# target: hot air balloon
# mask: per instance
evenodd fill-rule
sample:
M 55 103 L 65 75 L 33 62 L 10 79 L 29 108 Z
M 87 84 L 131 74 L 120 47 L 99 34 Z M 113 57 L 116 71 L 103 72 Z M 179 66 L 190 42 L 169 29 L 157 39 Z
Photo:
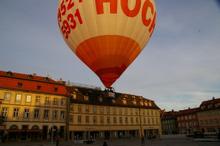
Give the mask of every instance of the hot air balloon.
M 92 71 L 96 73 L 106 87 L 109 88 L 121 75 L 140 53 L 147 43 L 154 30 L 156 18 L 156 9 L 154 0 L 59 0 L 58 9 L 58 24 L 61 32 L 66 43 L 71 49 Z

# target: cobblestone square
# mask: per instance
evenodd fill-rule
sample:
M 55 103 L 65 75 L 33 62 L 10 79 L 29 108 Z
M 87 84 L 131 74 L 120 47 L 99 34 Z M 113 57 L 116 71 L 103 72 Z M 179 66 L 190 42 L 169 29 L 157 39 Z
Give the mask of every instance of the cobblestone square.
M 142 145 L 140 139 L 115 139 L 107 140 L 107 142 L 108 146 L 218 146 L 220 145 L 220 141 L 219 141 L 212 139 L 212 141 L 208 139 L 203 139 L 203 141 L 198 141 L 194 139 L 185 137 L 183 136 L 173 136 L 169 137 L 163 137 L 159 139 L 149 140 L 145 140 L 145 143 L 143 144 Z M 16 145 L 25 146 L 53 146 L 57 145 L 54 143 L 54 144 L 47 142 L 9 142 L 5 143 L 1 143 L 0 145 L 3 146 L 18 146 Z M 105 140 L 99 140 L 92 144 L 76 144 L 73 142 L 60 142 L 59 146 L 102 146 L 104 141 Z

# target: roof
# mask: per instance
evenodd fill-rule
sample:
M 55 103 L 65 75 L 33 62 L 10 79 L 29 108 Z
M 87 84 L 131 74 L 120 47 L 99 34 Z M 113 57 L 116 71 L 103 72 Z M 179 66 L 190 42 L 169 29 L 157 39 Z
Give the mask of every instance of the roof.
M 72 86 L 68 86 L 67 89 L 69 93 L 71 96 L 72 103 L 90 104 L 97 105 L 115 106 L 126 107 L 142 108 L 155 109 L 160 109 L 155 103 L 154 101 L 147 99 L 141 96 L 134 95 L 123 93 L 114 92 L 98 90 L 80 87 Z
M 180 116 L 193 114 L 197 113 L 200 109 L 201 108 L 190 108 L 186 109 L 178 111 L 178 114 L 176 115 Z
M 42 93 L 60 95 L 66 95 L 67 93 L 65 86 L 65 84 L 60 82 L 61 81 L 56 81 L 48 77 L 38 76 L 34 74 L 33 75 L 27 74 L 17 73 L 9 71 L 8 72 L 0 71 L 0 88 L 7 89 L 23 91 L 28 91 Z
M 167 120 L 170 119 L 168 120 L 172 119 L 176 119 L 178 112 L 174 111 L 167 111 L 169 112 L 165 112 L 163 113 L 161 118 L 163 119 L 161 120 Z
M 202 110 L 207 110 L 220 109 L 220 98 L 216 98 L 214 96 L 211 100 L 203 101 L 200 105 L 201 110 L 204 111 Z

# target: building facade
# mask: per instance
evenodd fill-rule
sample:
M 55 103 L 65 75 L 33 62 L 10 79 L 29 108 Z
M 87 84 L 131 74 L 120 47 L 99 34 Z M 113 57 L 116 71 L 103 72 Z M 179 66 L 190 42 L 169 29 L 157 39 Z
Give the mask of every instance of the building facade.
M 178 129 L 177 125 L 178 127 L 177 118 L 177 112 L 172 110 L 173 111 L 167 112 L 162 112 L 161 119 L 162 129 L 162 133 L 166 135 L 168 134 L 168 135 L 172 134 L 176 134 L 178 133 Z
M 55 136 L 59 133 L 61 137 L 65 137 L 66 125 L 66 113 L 67 106 L 66 89 L 64 84 L 55 81 L 47 77 L 42 77 L 35 75 L 30 75 L 8 72 L 0 71 L 0 97 L 2 101 L 0 108 L 0 113 L 4 120 L 2 124 L 3 129 L 2 130 L 1 135 L 10 140 L 15 140 L 22 139 L 20 140 L 37 139 L 48 139 Z
M 183 134 L 190 135 L 195 134 L 193 133 L 199 131 L 199 125 L 197 113 L 199 110 L 199 108 L 189 108 L 187 109 L 178 111 L 177 117 L 178 127 L 179 134 Z
M 0 71 L 0 117 L 4 117 L 0 121 L 0 136 L 7 140 L 53 140 L 58 134 L 61 138 L 65 138 L 73 140 L 78 139 L 103 138 L 137 137 L 155 137 L 161 134 L 160 109 L 153 101 L 139 96 L 108 91 L 104 91 L 100 89 L 96 89 L 83 87 L 71 86 L 66 85 L 63 81 L 56 81 L 48 77 L 37 76 L 35 73 L 31 75 L 11 72 Z
M 107 91 L 103 91 L 95 89 L 90 89 L 75 87 L 71 86 L 69 89 L 71 96 L 70 113 L 69 118 L 70 116 L 69 131 L 70 139 L 77 139 L 100 138 L 109 138 L 132 137 L 155 137 L 161 134 L 160 110 L 155 103 L 151 100 L 146 99 L 140 96 L 111 92 Z
M 204 101 L 201 103 L 200 107 L 200 111 L 198 111 L 198 117 L 200 128 L 201 131 L 205 134 L 216 134 L 220 133 L 220 99 L 215 99 L 214 96 L 212 100 Z

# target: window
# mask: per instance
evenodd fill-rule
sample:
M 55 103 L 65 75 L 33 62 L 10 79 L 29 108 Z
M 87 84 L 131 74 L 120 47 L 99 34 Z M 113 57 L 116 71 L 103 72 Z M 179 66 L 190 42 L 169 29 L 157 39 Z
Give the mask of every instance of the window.
M 28 119 L 29 117 L 29 109 L 24 109 L 24 119 Z
M 104 123 L 104 117 L 102 115 L 100 118 L 100 123 Z
M 123 122 L 123 120 L 121 116 L 119 119 L 120 124 L 124 123 Z
M 125 98 L 122 100 L 123 104 L 127 104 L 127 102 Z
M 2 117 L 3 115 L 4 119 L 7 119 L 8 112 L 8 108 L 6 107 L 2 107 Z
M 15 101 L 16 103 L 20 103 L 21 101 L 21 99 L 22 95 L 20 94 L 16 94 Z
M 11 93 L 7 92 L 4 94 L 4 99 L 5 101 L 9 101 L 11 96 Z
M 156 119 L 156 123 L 158 126 L 159 122 L 159 119 L 157 117 Z
M 19 116 L 19 108 L 14 108 L 13 117 L 14 118 L 18 118 Z
M 36 96 L 35 100 L 36 104 L 40 104 L 40 96 Z
M 96 106 L 93 106 L 93 113 L 96 113 L 97 109 L 96 111 Z
M 45 97 L 45 105 L 49 105 L 50 103 L 49 97 Z
M 49 119 L 49 110 L 45 109 L 47 110 L 44 110 L 44 119 Z
M 107 123 L 110 124 L 110 117 L 107 117 Z
M 56 93 L 58 91 L 58 87 L 55 87 L 54 90 Z
M 110 107 L 106 107 L 107 114 L 110 114 Z
M 135 114 L 138 115 L 138 111 L 139 110 L 135 109 Z
M 99 99 L 99 102 L 102 102 L 103 100 L 101 96 Z
M 81 117 L 82 116 L 78 115 L 78 123 L 81 123 Z
M 87 101 L 89 100 L 89 97 L 88 96 L 84 96 L 84 100 Z
M 104 114 L 104 107 L 100 107 L 100 113 L 103 114 Z
M 81 113 L 82 109 L 81 110 L 81 105 L 78 105 L 78 112 Z
M 65 119 L 65 111 L 60 111 L 60 119 L 63 120 Z
M 34 119 L 39 119 L 40 115 L 39 117 L 40 110 L 38 109 L 34 109 Z
M 69 120 L 72 124 L 73 122 L 73 117 L 71 116 L 70 115 Z
M 86 123 L 89 123 L 89 116 L 86 116 Z
M 72 95 L 73 99 L 77 99 L 75 98 L 77 97 L 75 91 Z
M 119 112 L 119 114 L 122 115 L 122 109 L 120 107 Z
M 55 98 L 53 100 L 53 105 L 58 105 L 58 100 L 59 99 Z
M 133 117 L 130 118 L 132 119 L 130 119 L 132 124 L 133 124 Z
M 61 101 L 61 106 L 64 106 L 65 104 L 65 98 L 62 98 Z
M 96 121 L 97 117 L 95 116 L 93 116 L 93 123 L 96 124 L 97 123 L 97 119 Z
M 58 115 L 58 111 L 56 110 L 55 109 L 52 113 L 52 118 L 53 120 L 57 120 Z
M 22 87 L 23 85 L 23 83 L 19 82 L 17 83 L 17 87 Z
M 146 113 L 148 117 L 149 115 L 149 111 L 147 109 Z
M 148 123 L 151 124 L 151 120 L 152 119 L 148 118 Z
M 139 123 L 139 120 L 137 116 L 136 119 L 136 123 Z
M 125 117 L 125 123 L 128 124 L 128 119 L 129 118 Z
M 86 113 L 89 113 L 89 107 L 90 106 L 86 105 L 85 110 Z
M 26 102 L 29 103 L 31 102 L 31 95 L 26 95 Z
M 133 104 L 136 105 L 137 104 L 136 100 L 133 100 Z M 142 104 L 140 105 L 143 105 L 143 102 L 141 102 Z
M 117 113 L 117 109 L 115 108 L 113 108 L 113 114 L 116 115 Z
M 40 90 L 41 88 L 41 86 L 39 84 L 37 87 L 37 90 Z
M 155 124 L 155 121 L 153 117 L 152 120 L 152 124 Z
M 116 125 L 117 122 L 117 118 L 115 117 L 113 117 L 113 121 Z

